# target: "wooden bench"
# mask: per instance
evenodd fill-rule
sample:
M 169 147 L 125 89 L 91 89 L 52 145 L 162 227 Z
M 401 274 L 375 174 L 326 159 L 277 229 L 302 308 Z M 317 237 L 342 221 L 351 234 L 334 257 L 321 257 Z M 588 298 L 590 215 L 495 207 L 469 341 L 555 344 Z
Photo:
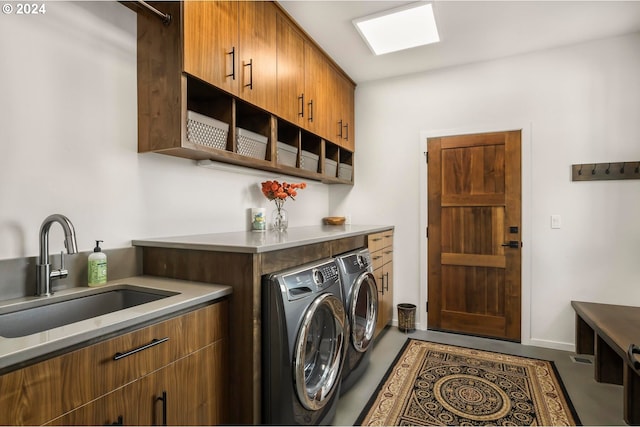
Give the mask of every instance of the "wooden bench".
M 640 363 L 636 355 L 630 353 L 630 345 L 640 345 L 640 307 L 636 307 L 573 301 L 571 304 L 576 313 L 576 353 L 594 355 L 595 371 L 595 381 L 623 385 L 624 395 L 624 419 L 627 424 L 640 426 Z

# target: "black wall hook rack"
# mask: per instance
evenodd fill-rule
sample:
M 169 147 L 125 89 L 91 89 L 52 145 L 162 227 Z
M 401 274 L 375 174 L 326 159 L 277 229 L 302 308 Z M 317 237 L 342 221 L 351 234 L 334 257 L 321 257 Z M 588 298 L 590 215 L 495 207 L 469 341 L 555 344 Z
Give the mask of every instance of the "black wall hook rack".
M 572 164 L 572 181 L 614 180 L 631 179 L 640 179 L 640 161 L 629 161 L 625 162 L 592 163 Z

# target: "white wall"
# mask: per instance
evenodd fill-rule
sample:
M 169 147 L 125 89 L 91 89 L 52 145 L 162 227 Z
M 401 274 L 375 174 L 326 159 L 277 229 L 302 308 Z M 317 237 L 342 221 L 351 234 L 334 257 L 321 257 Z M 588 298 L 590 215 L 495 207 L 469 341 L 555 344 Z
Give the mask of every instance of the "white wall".
M 261 181 L 282 177 L 241 168 L 239 173 L 197 167 L 193 161 L 155 154 L 137 154 L 136 51 L 136 13 L 116 2 L 46 2 L 46 14 L 39 15 L 0 14 L 0 259 L 34 256 L 38 254 L 38 231 L 43 219 L 53 212 L 65 214 L 74 222 L 80 251 L 91 250 L 95 239 L 103 239 L 105 248 L 130 247 L 131 240 L 138 238 L 244 230 L 249 229 L 247 209 L 254 206 L 273 207 L 261 194 L 258 186 Z M 291 217 L 290 226 L 319 224 L 322 217 L 328 215 L 328 187 L 310 181 L 295 201 L 287 201 L 285 206 Z M 54 225 L 50 241 L 52 253 L 63 248 L 60 227 Z
M 532 237 L 524 242 L 531 254 L 524 261 L 524 280 L 530 283 L 530 295 L 525 296 L 524 314 L 530 312 L 530 318 L 523 321 L 531 327 L 522 333 L 527 343 L 570 350 L 574 341 L 574 314 L 570 306 L 571 299 L 640 306 L 640 180 L 616 181 L 570 182 L 570 166 L 576 163 L 640 160 L 640 33 L 510 58 L 358 85 L 356 96 L 357 155 L 355 164 L 357 185 L 353 189 L 331 188 L 330 209 L 349 211 L 357 223 L 393 223 L 396 228 L 394 259 L 395 281 L 395 302 L 418 302 L 427 278 L 419 273 L 425 261 L 420 254 L 420 243 L 425 231 L 420 227 L 421 196 L 420 170 L 422 159 L 420 135 L 442 129 L 491 128 L 492 124 L 521 123 L 530 125 L 530 149 L 523 154 L 524 167 L 530 170 L 530 183 L 523 188 L 523 198 L 529 201 L 525 234 Z M 550 229 L 551 214 L 562 215 L 562 229 Z

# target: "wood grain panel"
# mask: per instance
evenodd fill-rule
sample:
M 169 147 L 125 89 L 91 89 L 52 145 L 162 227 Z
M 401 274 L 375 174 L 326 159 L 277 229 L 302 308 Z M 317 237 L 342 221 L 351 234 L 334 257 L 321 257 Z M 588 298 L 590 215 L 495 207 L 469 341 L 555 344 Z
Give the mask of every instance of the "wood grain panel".
M 447 253 L 441 253 L 441 261 L 443 265 L 479 266 L 505 268 L 506 266 L 506 261 L 504 256 L 496 255 L 477 255 L 469 254 Z
M 304 38 L 294 27 L 292 23 L 281 13 L 277 14 L 277 41 L 276 45 L 277 51 L 277 114 L 292 123 L 303 124 L 305 104 L 302 98 L 304 91 Z
M 239 67 L 239 93 L 242 98 L 268 111 L 274 111 L 276 107 L 277 94 L 276 83 L 276 8 L 272 2 L 266 1 L 237 1 L 239 18 L 239 41 L 240 47 L 238 67 Z
M 478 315 L 466 313 L 443 311 L 442 316 L 442 330 L 453 331 L 465 330 L 472 334 L 491 337 L 499 336 L 505 329 L 505 319 L 502 317 Z
M 521 323 L 520 256 L 519 248 L 506 248 L 502 246 L 506 241 L 519 239 L 519 233 L 510 233 L 509 226 L 520 228 L 521 181 L 520 176 L 520 131 L 486 133 L 428 139 L 429 160 L 428 175 L 428 223 L 429 229 L 428 256 L 429 306 L 428 321 L 430 329 L 439 329 L 519 340 Z
M 454 208 L 444 207 L 441 213 L 441 251 L 445 253 L 500 255 L 504 253 L 502 246 L 504 235 L 504 209 L 499 207 L 460 207 Z
M 235 356 L 230 359 L 230 374 L 233 379 L 229 392 L 231 405 L 230 416 L 233 423 L 254 424 L 259 423 L 261 411 L 261 278 L 259 257 L 252 254 L 145 247 L 143 251 L 143 273 L 152 275 L 233 286 L 233 293 L 230 299 L 230 352 Z M 252 402 L 251 407 L 240 403 L 248 400 Z
M 230 1 L 189 1 L 182 3 L 183 13 L 184 71 L 233 94 L 238 94 L 239 70 L 238 11 L 238 2 Z M 235 47 L 235 57 L 229 54 Z M 230 76 L 235 68 L 235 79 Z
M 182 117 L 181 100 L 182 48 L 179 25 L 162 25 L 154 15 L 149 13 L 137 13 L 137 25 L 138 31 L 137 54 L 138 134 L 138 152 L 163 150 L 181 146 Z M 180 4 L 176 2 L 160 2 L 153 6 L 172 16 L 180 16 Z
M 260 257 L 261 261 L 260 268 L 260 272 L 262 275 L 279 271 L 290 268 L 297 267 L 306 263 L 331 257 L 332 253 L 332 246 L 331 242 L 323 242 L 319 243 L 281 250 L 263 253 Z
M 365 247 L 365 236 L 363 235 L 351 237 L 331 241 L 331 251 L 332 257 L 350 251 Z
M 0 421 L 1 425 L 26 424 L 41 424 L 84 405 L 203 347 L 228 336 L 227 322 L 228 310 L 226 300 L 216 304 L 104 341 L 71 352 L 4 375 L 0 376 Z M 112 360 L 116 353 L 129 351 L 149 343 L 153 338 L 170 338 L 163 343 L 119 360 Z M 114 395 L 112 404 L 125 401 L 130 397 Z M 97 414 L 106 420 L 114 414 L 108 411 Z M 87 424 L 103 423 L 99 418 L 92 418 Z M 107 408 L 112 408 L 111 403 L 105 403 Z

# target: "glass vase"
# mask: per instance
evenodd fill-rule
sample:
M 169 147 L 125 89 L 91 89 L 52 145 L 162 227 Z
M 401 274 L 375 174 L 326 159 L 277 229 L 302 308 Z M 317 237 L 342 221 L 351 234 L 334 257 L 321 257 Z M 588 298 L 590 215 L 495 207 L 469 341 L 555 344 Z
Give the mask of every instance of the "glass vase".
M 272 220 L 273 230 L 281 232 L 287 230 L 288 224 L 288 215 L 287 211 L 283 207 L 284 201 L 276 200 L 276 208 L 272 214 Z

